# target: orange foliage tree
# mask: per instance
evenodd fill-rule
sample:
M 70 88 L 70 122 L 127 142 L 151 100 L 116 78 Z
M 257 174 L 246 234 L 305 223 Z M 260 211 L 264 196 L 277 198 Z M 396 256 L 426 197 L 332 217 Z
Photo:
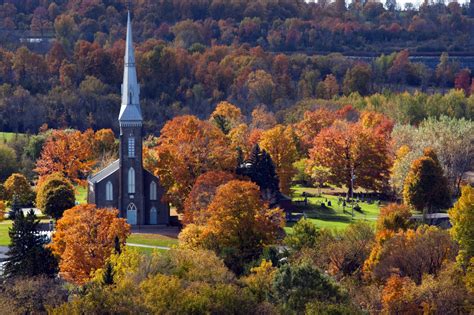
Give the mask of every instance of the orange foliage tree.
M 289 194 L 291 181 L 296 172 L 293 164 L 298 158 L 296 135 L 291 126 L 286 127 L 282 125 L 278 125 L 273 128 L 263 132 L 259 143 L 260 147 L 269 153 L 275 165 L 277 174 L 279 178 L 279 184 L 281 192 L 285 194 Z
M 330 182 L 336 185 L 346 185 L 349 197 L 351 194 L 351 180 L 352 174 L 355 175 L 354 188 L 359 187 L 376 190 L 381 190 L 387 186 L 392 162 L 390 152 L 390 143 L 388 138 L 384 135 L 374 132 L 374 128 L 368 128 L 364 126 L 359 122 L 355 123 L 351 123 L 343 121 L 336 121 L 332 126 L 321 131 L 314 140 L 314 144 L 309 153 L 311 166 L 322 166 L 328 168 L 331 174 L 329 178 Z
M 95 205 L 87 204 L 89 205 L 78 205 L 71 209 L 65 211 L 62 218 L 57 221 L 56 231 L 53 235 L 53 239 L 50 246 L 54 255 L 59 256 L 60 275 L 66 280 L 76 284 L 81 285 L 90 280 L 94 271 L 103 267 L 106 261 L 111 254 L 117 242 L 123 247 L 130 232 L 130 227 L 123 218 L 118 218 L 118 210 L 114 209 L 97 209 Z
M 183 211 L 184 201 L 191 190 L 197 178 L 202 174 L 208 171 L 225 170 L 234 170 L 236 163 L 236 152 L 230 150 L 229 140 L 226 137 L 217 127 L 206 121 L 202 121 L 194 116 L 180 116 L 168 121 L 162 129 L 157 146 L 151 153 L 154 157 L 154 161 L 150 167 L 160 179 L 162 184 L 166 190 L 166 198 L 181 211 Z
M 79 131 L 59 130 L 54 130 L 44 145 L 40 157 L 37 162 L 35 171 L 39 174 L 40 178 L 46 175 L 58 172 L 62 174 L 71 181 L 83 185 L 95 162 L 94 159 L 93 145 L 94 135 L 93 131 L 89 129 L 83 133 Z
M 204 223 L 207 218 L 202 216 L 209 213 L 205 211 L 211 202 L 215 195 L 218 187 L 236 178 L 235 175 L 231 173 L 220 171 L 209 171 L 198 177 L 191 191 L 187 197 L 184 204 L 184 216 L 183 220 L 185 224 L 190 223 Z
M 307 150 L 312 146 L 315 137 L 325 128 L 330 127 L 336 118 L 336 113 L 326 109 L 322 108 L 312 111 L 306 111 L 302 120 L 295 125 L 295 131 L 299 138 L 304 149 Z
M 261 200 L 259 187 L 252 182 L 233 180 L 218 188 L 215 196 L 206 211 L 208 216 L 206 223 L 202 227 L 191 224 L 186 227 L 180 235 L 180 243 L 186 247 L 201 247 L 213 250 L 222 257 L 228 266 L 238 273 L 242 272 L 243 266 L 260 255 L 264 246 L 274 243 L 284 224 L 283 212 L 278 208 L 271 209 Z
M 421 226 L 415 230 L 400 231 L 396 233 L 389 230 L 380 231 L 378 236 L 378 244 L 374 247 L 368 260 L 365 262 L 364 271 L 374 279 L 379 280 L 383 280 L 388 279 L 393 273 L 403 276 L 408 276 L 418 284 L 421 282 L 423 274 L 437 275 L 441 269 L 444 262 L 449 260 L 454 261 L 457 251 L 456 245 L 447 231 L 441 230 L 436 227 Z
M 410 219 L 412 215 L 409 208 L 405 205 L 401 205 L 393 203 L 381 208 L 379 216 L 377 220 L 377 231 L 386 230 L 390 230 L 396 232 L 400 230 L 405 230 L 409 227 L 410 223 Z

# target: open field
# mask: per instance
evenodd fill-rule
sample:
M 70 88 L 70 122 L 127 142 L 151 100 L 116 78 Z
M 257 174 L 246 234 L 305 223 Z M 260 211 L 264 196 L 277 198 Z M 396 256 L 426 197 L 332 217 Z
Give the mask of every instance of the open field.
M 354 216 L 352 218 L 352 210 L 349 205 L 344 208 L 339 201 L 339 197 L 324 194 L 320 197 L 307 197 L 308 205 L 299 208 L 295 214 L 302 213 L 319 228 L 342 229 L 346 227 L 351 223 L 358 220 L 363 220 L 375 223 L 380 211 L 380 206 L 375 202 L 371 203 L 363 202 L 358 203 L 361 208 L 361 212 L 353 211 Z M 294 186 L 293 189 L 293 201 L 304 201 L 303 192 L 313 195 L 318 195 L 318 190 L 313 188 Z M 291 233 L 291 226 L 295 223 L 289 223 L 285 230 Z M 327 206 L 329 200 L 331 202 L 331 206 Z M 321 206 L 324 201 L 325 207 Z

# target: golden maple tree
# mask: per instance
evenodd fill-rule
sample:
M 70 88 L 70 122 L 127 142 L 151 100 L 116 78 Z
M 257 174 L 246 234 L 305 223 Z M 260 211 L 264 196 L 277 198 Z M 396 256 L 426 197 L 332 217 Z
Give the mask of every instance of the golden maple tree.
M 297 138 L 291 126 L 278 125 L 273 128 L 263 132 L 259 143 L 260 147 L 269 153 L 275 165 L 277 174 L 279 179 L 279 184 L 281 192 L 285 194 L 290 194 L 290 187 L 293 176 L 296 174 L 296 170 L 293 164 L 298 158 L 297 145 Z

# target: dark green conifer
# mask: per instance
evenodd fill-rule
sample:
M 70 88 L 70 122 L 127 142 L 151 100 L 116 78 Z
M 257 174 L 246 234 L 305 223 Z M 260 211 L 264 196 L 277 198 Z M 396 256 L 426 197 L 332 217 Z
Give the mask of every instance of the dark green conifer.
M 49 249 L 44 247 L 47 242 L 46 237 L 38 233 L 39 219 L 38 221 L 32 209 L 25 217 L 21 210 L 16 215 L 12 227 L 9 232 L 11 242 L 8 249 L 4 273 L 4 277 L 14 277 L 19 276 L 28 277 L 40 275 L 53 276 L 58 272 L 58 265 L 56 260 Z

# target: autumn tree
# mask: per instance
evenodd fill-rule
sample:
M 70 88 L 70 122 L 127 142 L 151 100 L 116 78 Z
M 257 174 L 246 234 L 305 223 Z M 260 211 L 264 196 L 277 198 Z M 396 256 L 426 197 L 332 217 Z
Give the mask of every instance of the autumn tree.
M 228 134 L 231 129 L 239 125 L 243 122 L 243 117 L 240 109 L 234 105 L 228 102 L 220 102 L 212 113 L 210 117 L 210 121 L 218 127 L 224 134 Z
M 117 150 L 117 148 L 115 136 L 112 130 L 110 129 L 101 129 L 94 133 L 94 135 L 93 150 L 98 154 L 104 154 L 108 152 L 113 152 Z
M 435 152 L 432 149 L 428 148 L 424 150 L 424 155 L 413 162 L 404 184 L 403 196 L 405 204 L 411 206 L 419 211 L 427 211 L 430 213 L 435 209 L 448 207 L 450 203 L 450 194 L 448 188 L 446 179 Z
M 314 139 L 321 130 L 330 127 L 336 118 L 336 113 L 331 111 L 324 108 L 320 108 L 313 111 L 307 111 L 305 112 L 302 120 L 295 124 L 295 132 L 298 136 L 305 151 L 306 151 L 312 146 Z
M 471 73 L 469 69 L 463 69 L 457 73 L 455 78 L 454 85 L 455 89 L 460 89 L 464 91 L 465 95 L 469 96 L 471 92 Z
M 266 105 L 272 105 L 273 101 L 273 96 L 274 90 L 276 86 L 271 75 L 263 70 L 257 70 L 248 74 L 246 85 L 249 91 L 249 98 L 256 103 L 262 103 Z
M 474 255 L 474 227 L 472 223 L 474 219 L 474 188 L 467 185 L 462 190 L 462 194 L 458 201 L 455 203 L 453 208 L 449 210 L 450 221 L 453 227 L 450 231 L 453 237 L 459 244 L 460 248 L 457 260 L 462 267 L 466 268 Z
M 213 199 L 219 186 L 220 186 L 236 178 L 235 175 L 229 172 L 217 171 L 209 171 L 199 176 L 184 203 L 184 217 L 183 219 L 185 223 L 190 223 L 203 224 L 208 220 L 203 214 L 210 214 L 205 211 Z
M 55 130 L 47 140 L 41 153 L 41 156 L 37 162 L 35 171 L 42 177 L 57 172 L 62 173 L 66 178 L 75 183 L 80 184 L 84 184 L 87 176 L 90 173 L 95 162 L 93 156 L 94 156 L 92 144 L 94 138 L 92 129 L 82 133 L 79 131 L 59 130 Z
M 92 276 L 92 272 L 104 266 L 105 262 L 112 252 L 116 244 L 116 239 L 118 238 L 120 245 L 124 246 L 126 239 L 130 233 L 130 227 L 123 218 L 118 218 L 118 210 L 104 209 L 98 209 L 93 205 L 78 205 L 71 209 L 65 211 L 62 218 L 57 221 L 56 229 L 50 247 L 55 255 L 59 258 L 60 275 L 65 279 L 76 284 L 81 285 L 90 280 Z
M 285 194 L 290 195 L 290 189 L 291 181 L 296 172 L 296 171 L 292 164 L 297 160 L 298 156 L 297 148 L 296 135 L 291 126 L 278 125 L 273 128 L 263 132 L 260 141 L 260 146 L 262 149 L 267 151 L 275 164 L 276 170 L 279 180 L 280 191 Z
M 340 90 L 340 88 L 336 78 L 333 74 L 328 74 L 323 81 L 319 82 L 316 88 L 316 92 L 318 97 L 320 98 L 327 99 L 331 99 L 339 94 Z
M 250 128 L 253 129 L 259 129 L 264 130 L 269 129 L 274 127 L 277 123 L 275 116 L 272 112 L 268 111 L 267 107 L 263 105 L 261 105 L 254 108 L 251 114 L 252 119 L 251 120 Z
M 5 181 L 4 185 L 6 196 L 8 201 L 12 202 L 14 197 L 20 205 L 26 206 L 31 204 L 35 196 L 33 191 L 28 181 L 24 175 L 18 173 L 14 173 Z
M 400 230 L 407 230 L 410 226 L 410 219 L 412 215 L 409 208 L 405 205 L 401 205 L 393 203 L 388 205 L 381 208 L 379 216 L 377 220 L 377 231 L 390 230 L 396 232 Z
M 400 231 L 394 234 L 383 242 L 377 254 L 371 253 L 372 259 L 376 257 L 370 264 L 367 260 L 364 268 L 366 272 L 370 272 L 372 277 L 377 280 L 385 280 L 389 278 L 391 274 L 395 272 L 402 277 L 407 276 L 411 278 L 417 284 L 421 283 L 423 274 L 431 274 L 436 276 L 440 271 L 445 261 L 454 260 L 457 251 L 456 245 L 450 237 L 449 232 L 440 229 L 436 227 L 421 226 L 414 230 Z
M 389 152 L 389 142 L 386 136 L 375 133 L 373 128 L 367 128 L 358 123 L 350 123 L 342 121 L 338 121 L 331 126 L 321 131 L 315 138 L 313 147 L 309 150 L 310 166 L 322 166 L 328 168 L 331 174 L 330 178 L 330 182 L 337 185 L 345 185 L 347 189 L 347 195 L 349 199 L 352 192 L 351 179 L 353 175 L 355 176 L 354 187 L 363 187 L 367 189 L 382 190 L 387 185 L 391 163 Z
M 236 166 L 236 152 L 229 151 L 229 145 L 228 140 L 220 129 L 208 122 L 202 121 L 193 116 L 180 116 L 168 121 L 163 128 L 158 139 L 158 146 L 152 150 L 151 154 L 153 155 L 156 161 L 153 165 L 148 166 L 160 179 L 161 184 L 165 187 L 167 200 L 177 207 L 178 211 L 182 211 L 184 206 L 184 201 L 191 190 L 197 178 L 202 174 L 208 171 L 231 170 Z
M 37 187 L 36 206 L 44 213 L 56 219 L 56 220 L 60 218 L 65 210 L 72 208 L 75 204 L 75 191 L 73 185 L 60 173 L 55 173 L 47 176 Z
M 32 210 L 25 216 L 22 211 L 16 215 L 11 228 L 9 231 L 10 241 L 9 249 L 6 254 L 7 257 L 5 265 L 4 274 L 7 277 L 30 277 L 43 275 L 52 277 L 56 275 L 58 267 L 57 261 L 53 256 L 50 249 L 45 247 L 48 241 L 44 235 L 38 234 L 39 221 Z
M 206 211 L 208 219 L 205 225 L 199 228 L 192 224 L 187 226 L 180 235 L 180 243 L 186 247 L 200 247 L 214 250 L 218 255 L 222 257 L 229 268 L 239 274 L 242 272 L 245 264 L 257 258 L 262 252 L 264 246 L 271 244 L 275 241 L 283 226 L 284 220 L 282 211 L 277 208 L 270 209 L 260 198 L 260 189 L 255 183 L 237 180 L 232 180 L 218 188 L 215 196 Z

